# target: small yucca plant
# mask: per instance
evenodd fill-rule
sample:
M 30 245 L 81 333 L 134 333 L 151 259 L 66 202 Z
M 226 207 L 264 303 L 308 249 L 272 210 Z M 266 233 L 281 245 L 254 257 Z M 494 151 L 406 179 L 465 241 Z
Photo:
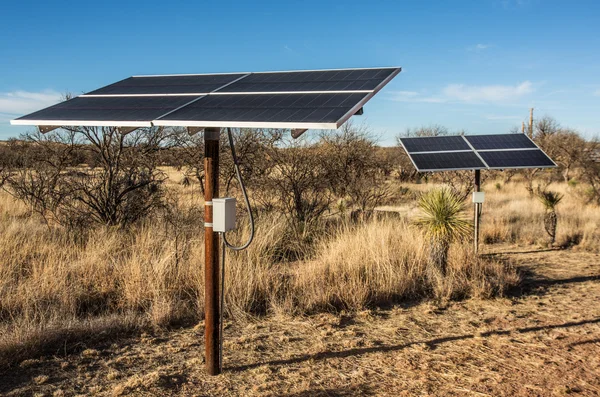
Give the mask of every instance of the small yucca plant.
M 442 188 L 432 190 L 422 195 L 419 200 L 418 205 L 421 211 L 421 216 L 416 220 L 416 224 L 422 227 L 430 242 L 430 261 L 435 267 L 436 272 L 444 277 L 447 272 L 448 253 L 450 245 L 453 241 L 463 239 L 470 235 L 472 229 L 472 225 L 465 213 L 465 204 L 462 198 L 449 188 Z
M 537 194 L 539 199 L 545 208 L 544 223 L 545 229 L 551 239 L 551 244 L 554 244 L 556 235 L 557 224 L 558 216 L 557 218 L 556 207 L 561 201 L 564 196 L 558 192 L 546 191 L 541 191 Z

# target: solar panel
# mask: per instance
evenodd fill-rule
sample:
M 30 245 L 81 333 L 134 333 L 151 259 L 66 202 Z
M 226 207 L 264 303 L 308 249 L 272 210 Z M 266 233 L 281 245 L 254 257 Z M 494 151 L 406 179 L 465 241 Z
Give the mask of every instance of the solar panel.
M 472 145 L 474 149 L 479 150 L 502 149 L 531 148 L 535 149 L 537 146 L 524 134 L 497 134 L 493 135 L 483 135 L 465 136 L 466 140 Z
M 204 94 L 209 93 L 245 75 L 246 74 L 216 74 L 214 75 L 184 75 L 162 76 L 145 76 L 131 77 L 85 94 L 86 95 L 140 95 L 163 94 Z
M 335 129 L 356 113 L 384 86 L 400 72 L 400 68 L 357 69 L 219 74 L 134 76 L 85 94 L 75 99 L 11 121 L 15 125 L 62 126 L 70 125 L 145 126 L 243 127 L 250 128 Z
M 106 125 L 131 126 L 150 126 L 150 121 L 192 101 L 195 97 L 183 96 L 165 96 L 160 97 L 77 97 L 72 99 L 33 113 L 17 120 L 24 120 L 26 124 L 38 124 L 36 120 L 44 121 L 42 125 L 83 125 L 87 126 Z
M 422 172 L 429 171 L 516 168 L 536 168 L 555 167 L 556 165 L 533 141 L 523 134 L 446 136 L 431 137 L 401 138 L 400 141 L 418 171 Z
M 261 95 L 253 94 L 224 95 L 206 96 L 166 116 L 154 121 L 154 125 L 174 125 L 195 126 L 198 119 L 201 126 L 219 126 L 226 127 L 230 124 L 240 125 L 239 123 L 260 121 L 265 124 L 270 123 L 284 127 L 286 123 L 301 124 L 308 128 L 321 128 L 321 124 L 335 123 L 351 111 L 354 105 L 364 99 L 368 94 L 354 93 L 348 94 L 265 94 Z M 310 127 L 306 124 L 315 124 Z
M 298 91 L 302 92 L 311 91 L 367 91 L 374 90 L 380 83 L 391 75 L 395 69 L 375 69 L 324 71 L 300 72 L 276 72 L 254 73 L 220 90 L 222 92 L 287 92 Z
M 439 151 L 471 150 L 471 148 L 461 136 L 439 136 L 437 137 L 425 137 L 401 138 L 401 141 L 407 152 L 412 153 L 422 152 Z
M 480 155 L 490 168 L 496 168 L 500 169 L 505 168 L 536 168 L 555 167 L 554 163 L 544 152 L 539 149 L 532 149 L 530 150 L 513 150 L 491 151 L 485 151 L 479 152 Z
M 450 170 L 473 169 L 485 169 L 486 166 L 473 151 L 469 152 L 456 152 L 434 153 L 424 153 L 426 154 L 417 153 L 410 156 L 419 171 L 435 171 Z

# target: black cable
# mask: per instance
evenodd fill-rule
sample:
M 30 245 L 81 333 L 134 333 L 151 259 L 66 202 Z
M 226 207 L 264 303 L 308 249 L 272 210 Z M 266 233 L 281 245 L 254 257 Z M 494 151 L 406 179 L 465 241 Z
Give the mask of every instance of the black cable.
M 237 156 L 235 150 L 231 129 L 227 127 L 228 138 L 234 165 L 235 172 L 240 185 L 249 216 L 250 228 L 250 234 L 249 238 L 246 243 L 240 246 L 235 246 L 229 243 L 226 238 L 223 232 L 223 240 L 227 248 L 237 251 L 243 250 L 247 248 L 251 243 L 253 241 L 255 229 L 254 224 L 254 220 L 252 210 L 247 193 L 241 174 L 240 170 Z

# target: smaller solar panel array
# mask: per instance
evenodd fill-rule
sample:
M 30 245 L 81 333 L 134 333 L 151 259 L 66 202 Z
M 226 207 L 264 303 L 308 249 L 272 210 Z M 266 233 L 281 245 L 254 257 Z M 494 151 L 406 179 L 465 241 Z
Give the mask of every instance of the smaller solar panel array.
M 540 168 L 555 167 L 556 165 L 535 143 L 524 134 L 497 134 L 491 135 L 422 137 L 401 138 L 400 141 L 417 170 L 421 172 L 431 171 L 524 168 Z

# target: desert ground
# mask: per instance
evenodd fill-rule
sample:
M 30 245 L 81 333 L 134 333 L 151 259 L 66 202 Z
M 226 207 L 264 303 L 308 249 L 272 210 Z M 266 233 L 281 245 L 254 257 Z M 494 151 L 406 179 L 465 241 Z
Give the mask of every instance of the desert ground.
M 293 318 L 281 316 L 253 321 L 243 325 L 227 322 L 225 331 L 224 374 L 214 377 L 206 376 L 203 365 L 203 324 L 160 332 L 150 332 L 124 339 L 77 347 L 79 351 L 64 355 L 58 348 L 54 354 L 22 361 L 17 368 L 0 374 L 0 393 L 9 396 L 137 395 L 230 396 L 338 396 L 371 395 L 394 396 L 530 396 L 571 395 L 592 396 L 600 394 L 600 259 L 598 254 L 567 250 L 533 249 L 529 246 L 501 245 L 486 249 L 488 255 L 513 259 L 522 271 L 523 283 L 504 297 L 490 300 L 474 299 L 450 303 L 445 307 L 416 303 L 362 311 L 357 313 L 319 314 Z

